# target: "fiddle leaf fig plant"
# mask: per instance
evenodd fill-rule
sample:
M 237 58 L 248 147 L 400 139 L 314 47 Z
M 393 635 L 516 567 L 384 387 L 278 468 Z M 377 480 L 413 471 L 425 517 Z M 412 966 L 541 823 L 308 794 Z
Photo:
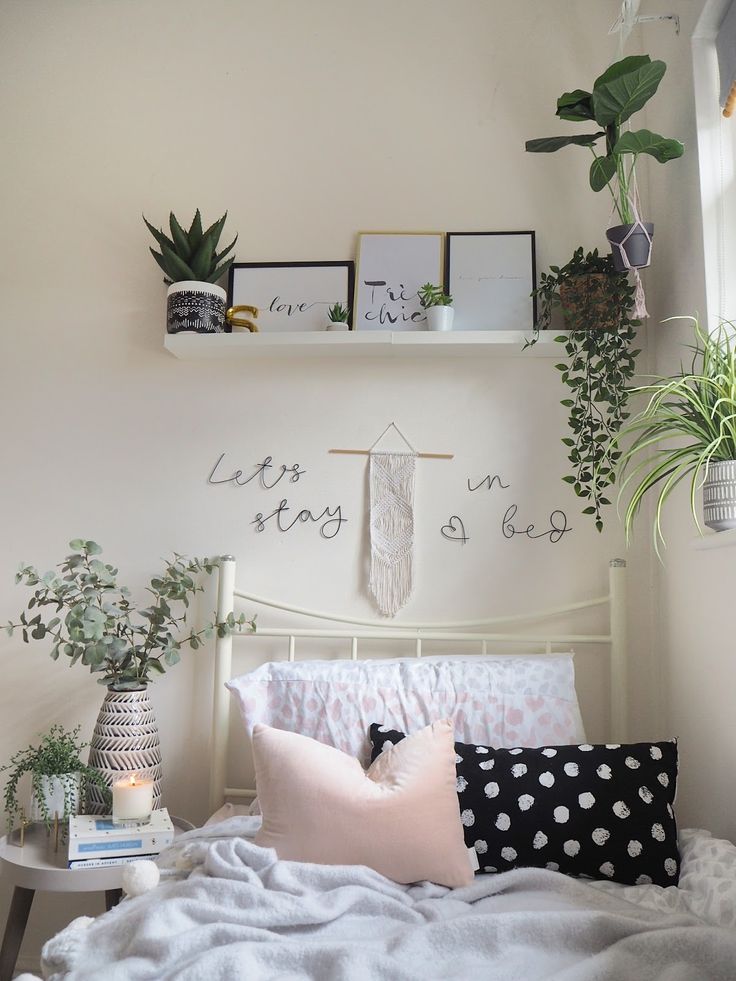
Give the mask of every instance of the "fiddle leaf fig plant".
M 540 329 L 550 329 L 556 308 L 562 311 L 568 332 L 554 338 L 565 350 L 566 359 L 555 365 L 571 394 L 560 402 L 569 410 L 568 423 L 570 434 L 561 440 L 567 448 L 570 472 L 561 479 L 572 486 L 577 496 L 588 502 L 582 513 L 592 516 L 598 531 L 603 531 L 603 508 L 611 504 L 605 492 L 616 480 L 616 466 L 621 453 L 614 442 L 623 422 L 628 418 L 629 385 L 635 373 L 635 360 L 640 351 L 632 349 L 640 321 L 631 318 L 635 292 L 626 274 L 614 270 L 611 256 L 600 256 L 597 250 L 586 253 L 580 246 L 565 265 L 552 267 L 540 277 L 541 285 L 535 292 L 540 307 L 534 335 L 524 346 L 530 346 L 537 341 Z
M 227 216 L 227 212 L 203 232 L 200 212 L 198 208 L 189 229 L 185 231 L 172 211 L 169 218 L 170 237 L 154 226 L 143 215 L 143 220 L 159 246 L 160 253 L 150 247 L 151 254 L 164 273 L 167 284 L 185 281 L 216 283 L 228 272 L 234 261 L 234 256 L 225 258 L 234 247 L 238 236 L 224 249 L 218 252 L 217 248 Z
M 74 813 L 80 789 L 83 801 L 86 788 L 93 783 L 101 791 L 106 800 L 110 798 L 110 791 L 101 773 L 81 761 L 80 753 L 88 744 L 79 741 L 80 725 L 70 731 L 59 724 L 53 724 L 37 746 L 30 746 L 15 753 L 7 764 L 0 767 L 0 773 L 9 772 L 4 793 L 4 807 L 8 829 L 11 830 L 21 809 L 18 795 L 20 779 L 27 773 L 31 775 L 32 792 L 42 819 L 49 829 L 54 816 L 49 811 L 46 789 L 50 778 L 59 778 L 63 791 L 63 813 L 58 816 L 65 819 Z
M 550 153 L 571 145 L 588 147 L 593 155 L 588 180 L 593 191 L 598 192 L 607 187 L 612 195 L 614 206 L 623 225 L 635 222 L 634 207 L 635 167 L 640 154 L 648 155 L 662 164 L 683 155 L 684 145 L 678 140 L 664 137 L 647 129 L 624 130 L 624 124 L 648 103 L 657 90 L 666 70 L 666 64 L 647 55 L 637 55 L 625 58 L 613 64 L 595 80 L 591 92 L 579 89 L 562 94 L 557 101 L 556 115 L 563 120 L 598 124 L 599 130 L 582 135 L 557 136 L 526 141 L 525 150 L 535 153 Z
M 214 620 L 182 637 L 175 635 L 186 623 L 190 598 L 204 589 L 194 578 L 202 573 L 211 574 L 220 561 L 216 558 L 189 559 L 175 552 L 160 575 L 152 577 L 147 590 L 153 598 L 150 605 L 139 607 L 131 601 L 129 588 L 118 584 L 118 569 L 100 559 L 101 547 L 92 540 L 74 539 L 69 543 L 72 551 L 57 567 L 60 571 L 40 573 L 33 565 L 21 565 L 14 581 L 35 589 L 17 623 L 9 622 L 5 628 L 9 636 L 20 629 L 24 641 L 51 640 L 50 656 L 57 661 L 61 655 L 69 659 L 70 666 L 79 662 L 87 666 L 90 672 L 100 675 L 97 682 L 117 690 L 141 689 L 180 660 L 180 652 L 185 645 L 195 650 L 216 634 L 221 637 L 246 629 L 255 630 L 255 619 L 231 613 L 222 621 Z M 179 614 L 178 603 L 185 608 Z

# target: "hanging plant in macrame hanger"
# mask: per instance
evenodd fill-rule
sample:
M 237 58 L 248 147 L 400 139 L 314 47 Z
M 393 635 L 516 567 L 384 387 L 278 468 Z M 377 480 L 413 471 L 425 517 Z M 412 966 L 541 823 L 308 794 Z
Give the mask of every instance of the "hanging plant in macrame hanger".
M 656 92 L 666 70 L 665 62 L 641 55 L 628 57 L 614 63 L 595 81 L 591 92 L 579 89 L 564 93 L 557 101 L 556 114 L 560 119 L 598 124 L 598 131 L 578 136 L 561 136 L 530 140 L 525 145 L 528 152 L 554 152 L 568 145 L 577 145 L 589 148 L 593 155 L 589 178 L 590 187 L 597 193 L 607 186 L 613 198 L 612 214 L 616 214 L 620 223 L 608 229 L 606 234 L 611 247 L 614 266 L 618 272 L 634 271 L 637 291 L 636 314 L 646 315 L 643 305 L 643 292 L 636 270 L 650 264 L 654 224 L 642 220 L 636 182 L 636 162 L 643 153 L 662 163 L 682 156 L 685 146 L 678 140 L 666 138 L 647 129 L 631 130 L 628 123 L 632 115 L 643 107 Z

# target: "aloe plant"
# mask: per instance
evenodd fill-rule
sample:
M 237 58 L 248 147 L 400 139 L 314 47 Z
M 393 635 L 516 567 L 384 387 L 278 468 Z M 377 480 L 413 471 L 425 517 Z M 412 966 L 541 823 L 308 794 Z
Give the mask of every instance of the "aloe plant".
M 685 147 L 679 140 L 667 138 L 646 129 L 623 131 L 623 124 L 646 104 L 655 93 L 666 71 L 666 64 L 647 55 L 627 57 L 613 64 L 595 81 L 591 92 L 579 89 L 562 94 L 557 101 L 556 115 L 561 119 L 577 122 L 595 121 L 601 129 L 584 135 L 558 136 L 527 141 L 524 148 L 529 152 L 550 153 L 569 145 L 577 145 L 589 148 L 593 154 L 589 177 L 590 187 L 597 192 L 608 186 L 621 222 L 628 225 L 634 222 L 633 195 L 636 161 L 642 153 L 662 163 L 682 156 Z M 605 153 L 596 153 L 596 143 L 604 139 Z
M 628 541 L 645 495 L 657 492 L 653 530 L 654 548 L 660 556 L 659 546 L 665 544 L 661 523 L 662 508 L 677 485 L 690 477 L 690 509 L 697 528 L 702 531 L 696 508 L 696 493 L 704 482 L 710 462 L 736 460 L 736 350 L 733 324 L 724 323 L 712 334 L 707 333 L 694 318 L 674 318 L 692 320 L 695 328 L 695 345 L 690 345 L 693 355 L 691 367 L 672 376 L 654 376 L 652 383 L 632 389 L 632 393 L 649 396 L 648 404 L 620 432 L 616 440 L 625 446 L 619 459 L 620 497 L 631 494 L 625 513 L 624 524 Z
M 143 216 L 143 220 L 158 244 L 161 251 L 150 250 L 155 260 L 165 274 L 165 282 L 197 281 L 215 283 L 228 272 L 235 257 L 225 258 L 235 245 L 238 236 L 222 251 L 217 251 L 218 243 L 227 217 L 227 213 L 203 231 L 200 212 L 198 208 L 188 231 L 182 227 L 173 212 L 170 213 L 169 224 L 171 237 L 155 227 Z
M 338 301 L 328 309 L 328 321 L 335 323 L 348 323 L 350 311 L 349 307 L 344 305 Z

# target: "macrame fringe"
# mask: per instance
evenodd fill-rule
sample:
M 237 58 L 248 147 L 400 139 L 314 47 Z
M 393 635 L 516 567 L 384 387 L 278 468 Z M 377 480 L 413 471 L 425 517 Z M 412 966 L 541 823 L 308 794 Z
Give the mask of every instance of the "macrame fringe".
M 413 588 L 413 554 L 409 551 L 397 561 L 391 560 L 380 554 L 373 556 L 371 564 L 370 581 L 370 588 L 381 614 L 388 617 L 393 617 L 406 603 L 411 595 Z
M 649 316 L 646 306 L 646 299 L 644 289 L 638 269 L 632 269 L 635 282 L 635 290 L 633 316 L 634 319 L 643 320 Z
M 404 606 L 413 590 L 414 495 L 415 455 L 403 453 L 396 454 L 371 452 L 370 457 L 370 524 L 371 562 L 369 588 L 382 615 L 392 617 Z

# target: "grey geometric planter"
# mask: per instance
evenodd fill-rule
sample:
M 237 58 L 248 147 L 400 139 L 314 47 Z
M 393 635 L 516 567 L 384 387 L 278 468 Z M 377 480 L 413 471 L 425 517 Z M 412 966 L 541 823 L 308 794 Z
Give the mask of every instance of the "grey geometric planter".
M 704 524 L 715 531 L 722 531 L 736 528 L 736 461 L 725 461 L 723 462 L 711 462 L 708 467 L 707 475 L 703 488 Z
M 108 688 L 90 741 L 89 764 L 101 773 L 109 787 L 129 773 L 135 773 L 144 780 L 154 780 L 153 809 L 161 807 L 161 794 L 162 762 L 157 724 L 147 689 L 135 691 L 115 691 Z M 88 809 L 90 813 L 97 814 L 109 813 L 109 804 L 106 805 L 100 792 L 92 784 L 88 791 Z
M 606 235 L 611 246 L 611 254 L 615 271 L 624 272 L 629 268 L 644 268 L 650 264 L 654 227 L 653 223 L 646 222 L 641 225 L 628 224 L 615 226 L 606 230 Z

